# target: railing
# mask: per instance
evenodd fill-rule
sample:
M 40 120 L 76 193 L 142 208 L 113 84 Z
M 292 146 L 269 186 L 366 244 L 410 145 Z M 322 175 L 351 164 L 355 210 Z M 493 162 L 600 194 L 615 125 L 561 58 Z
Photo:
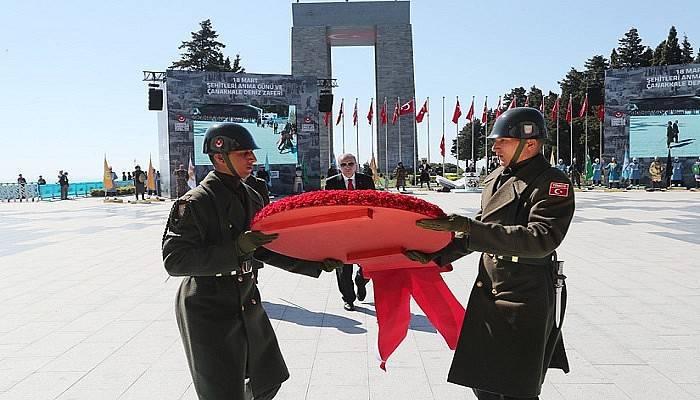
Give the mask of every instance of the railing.
M 60 184 L 49 184 L 39 185 L 36 183 L 29 183 L 22 185 L 15 183 L 0 183 L 0 201 L 32 201 L 57 199 L 61 198 Z M 73 198 L 82 197 L 89 197 L 92 189 L 103 189 L 103 182 L 99 181 L 97 182 L 86 182 L 70 183 L 68 189 L 68 196 Z M 116 187 L 120 187 L 133 185 L 133 181 L 115 181 Z

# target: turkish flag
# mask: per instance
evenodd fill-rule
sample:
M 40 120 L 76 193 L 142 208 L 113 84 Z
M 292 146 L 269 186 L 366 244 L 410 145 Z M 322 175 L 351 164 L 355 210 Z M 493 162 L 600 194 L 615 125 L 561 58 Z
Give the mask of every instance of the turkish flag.
M 392 125 L 394 125 L 398 119 L 400 115 L 400 105 L 397 98 L 397 102 L 395 106 L 394 112 L 392 118 Z
M 323 121 L 325 126 L 328 127 L 329 125 L 331 114 L 331 112 L 325 112 L 323 117 Z
M 417 123 L 421 123 L 425 115 L 428 111 L 428 102 L 427 98 L 422 107 L 418 112 L 416 115 L 416 121 Z
M 583 104 L 580 110 L 579 114 L 579 118 L 581 118 L 585 116 L 587 112 L 588 106 L 588 94 L 586 93 Z
M 527 107 L 529 107 L 529 94 L 526 98 L 524 106 Z
M 337 117 L 336 124 L 336 125 L 340 124 L 342 118 L 344 113 L 344 99 L 341 99 L 341 103 L 339 113 Z
M 514 96 L 509 105 L 508 110 L 513 109 L 517 107 L 517 98 Z
M 497 120 L 501 115 L 502 100 L 500 96 L 499 95 L 499 100 L 496 109 L 495 120 Z
M 453 114 L 452 121 L 453 123 L 457 124 L 459 119 L 462 114 L 460 104 L 458 99 L 457 99 L 455 107 Z
M 414 114 L 415 110 L 414 99 L 411 99 L 410 101 L 402 105 L 399 110 L 399 114 L 400 116 L 408 114 L 413 112 Z
M 358 122 L 358 110 L 357 106 L 358 106 L 357 102 L 357 98 L 354 106 L 353 117 L 353 126 L 356 126 Z
M 386 98 L 380 111 L 380 117 L 381 123 L 382 125 L 386 125 L 388 123 L 387 112 L 387 107 Z
M 561 98 L 557 97 L 551 111 L 551 120 L 556 121 L 558 118 L 559 109 L 560 105 L 560 99 Z
M 371 101 L 369 110 L 367 116 L 368 121 L 370 125 L 372 125 L 373 113 L 373 98 Z
M 572 109 L 572 95 L 570 95 L 570 98 L 567 107 L 567 109 L 565 117 L 566 122 L 570 124 L 572 121 L 573 114 Z
M 443 132 L 442 138 L 440 144 L 440 153 L 442 157 L 445 157 L 445 137 Z
M 488 120 L 488 110 L 487 103 L 487 99 L 486 97 L 485 101 L 481 119 L 481 123 L 484 124 L 486 124 Z
M 474 114 L 474 98 L 473 98 L 469 109 L 467 114 L 466 115 L 466 120 L 470 121 L 473 120 Z
M 599 104 L 601 105 L 598 105 L 597 113 L 597 117 L 599 121 L 604 122 L 605 112 L 603 104 Z

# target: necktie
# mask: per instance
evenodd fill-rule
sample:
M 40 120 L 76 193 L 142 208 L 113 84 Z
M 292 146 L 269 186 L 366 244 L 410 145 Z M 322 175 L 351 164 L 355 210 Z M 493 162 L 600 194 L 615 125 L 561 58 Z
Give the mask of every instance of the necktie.
M 354 186 L 352 181 L 353 181 L 352 179 L 348 179 L 347 184 L 347 190 L 354 190 Z

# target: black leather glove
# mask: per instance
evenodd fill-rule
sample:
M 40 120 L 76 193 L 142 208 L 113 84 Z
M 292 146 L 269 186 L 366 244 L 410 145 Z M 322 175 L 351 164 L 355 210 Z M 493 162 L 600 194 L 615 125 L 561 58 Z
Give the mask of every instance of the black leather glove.
M 448 231 L 469 233 L 470 218 L 454 214 L 448 216 L 440 217 L 433 219 L 423 219 L 416 221 L 416 226 L 426 229 L 438 231 Z
M 246 231 L 238 236 L 236 240 L 236 244 L 238 248 L 242 254 L 247 254 L 252 252 L 259 247 L 269 243 L 277 239 L 278 235 L 277 233 L 270 234 L 266 234 L 262 232 L 258 231 Z
M 336 259 L 328 258 L 322 262 L 322 267 L 320 268 L 326 272 L 332 272 L 343 267 L 344 265 L 342 261 Z
M 439 252 L 431 253 L 427 253 L 416 250 L 407 250 L 403 252 L 406 257 L 413 261 L 420 262 L 422 264 L 426 264 L 431 261 L 437 258 L 440 254 Z

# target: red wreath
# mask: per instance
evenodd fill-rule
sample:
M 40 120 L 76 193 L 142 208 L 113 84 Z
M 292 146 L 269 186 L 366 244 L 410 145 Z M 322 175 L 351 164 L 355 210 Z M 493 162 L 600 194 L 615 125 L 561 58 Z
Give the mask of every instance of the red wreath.
M 406 336 L 410 320 L 410 300 L 412 296 L 431 322 L 444 338 L 451 349 L 456 347 L 465 311 L 440 276 L 440 272 L 451 270 L 451 266 L 442 268 L 433 263 L 421 264 L 410 260 L 403 255 L 403 251 L 409 249 L 433 252 L 447 245 L 453 237 L 451 233 L 422 230 L 415 226 L 415 221 L 422 218 L 433 218 L 446 215 L 435 205 L 411 196 L 371 190 L 333 190 L 312 192 L 286 198 L 266 206 L 253 218 L 252 229 L 279 233 L 279 238 L 265 247 L 279 253 L 298 258 L 318 261 L 328 258 L 335 258 L 347 263 L 362 264 L 365 277 L 373 280 L 375 306 L 379 328 L 378 341 L 381 368 L 385 369 L 385 362 Z

